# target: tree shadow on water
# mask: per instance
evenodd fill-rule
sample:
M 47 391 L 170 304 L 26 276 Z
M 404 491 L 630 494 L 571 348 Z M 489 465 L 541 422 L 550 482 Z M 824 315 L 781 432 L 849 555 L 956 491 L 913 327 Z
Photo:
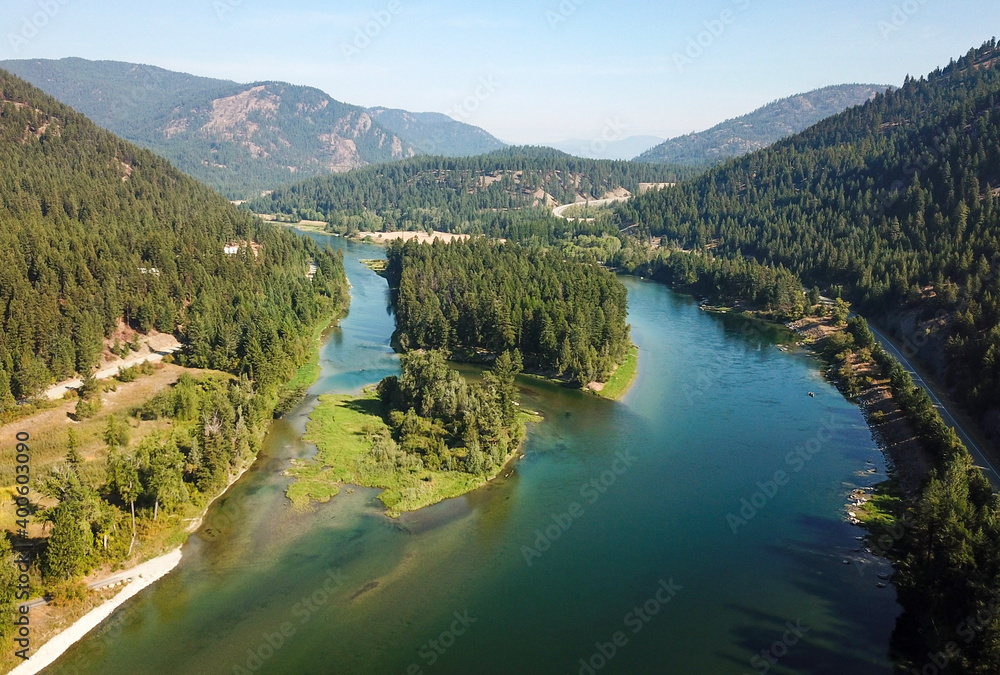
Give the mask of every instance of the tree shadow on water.
M 871 557 L 857 551 L 862 545 L 854 540 L 844 524 L 837 519 L 803 516 L 798 519 L 799 529 L 806 531 L 802 539 L 788 539 L 769 546 L 771 553 L 790 562 L 780 585 L 789 585 L 820 602 L 802 616 L 784 616 L 755 608 L 733 605 L 728 606 L 745 617 L 745 623 L 735 628 L 733 646 L 747 655 L 743 661 L 729 653 L 719 654 L 743 668 L 743 672 L 754 672 L 751 657 L 762 657 L 758 663 L 769 663 L 771 673 L 808 673 L 816 675 L 892 673 L 889 638 L 900 611 L 892 586 L 877 589 L 879 567 L 870 562 Z M 800 621 L 805 629 L 802 638 L 790 645 L 784 643 L 785 636 L 798 637 L 786 631 Z M 776 664 L 765 659 L 768 650 L 775 656 Z

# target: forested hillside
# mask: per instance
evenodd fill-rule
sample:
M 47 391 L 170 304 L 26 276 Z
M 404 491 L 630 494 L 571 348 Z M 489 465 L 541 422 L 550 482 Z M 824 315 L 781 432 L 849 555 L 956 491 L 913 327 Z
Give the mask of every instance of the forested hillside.
M 104 337 L 122 320 L 138 331 L 180 332 L 187 342 L 184 358 L 194 364 L 248 375 L 265 388 L 285 376 L 304 353 L 303 339 L 327 305 L 344 301 L 343 272 L 339 258 L 302 238 L 261 223 L 231 207 L 223 198 L 169 166 L 165 161 L 102 130 L 77 113 L 4 71 L 0 71 L 0 305 L 0 411 L 41 392 L 49 383 L 77 374 L 86 375 L 97 365 Z M 310 262 L 315 260 L 322 271 L 311 281 L 305 276 Z M 238 255 L 226 255 L 223 249 L 228 242 L 239 247 Z
M 678 172 L 669 167 L 576 158 L 549 148 L 513 147 L 478 157 L 453 159 L 437 157 L 419 157 L 393 164 L 368 167 L 347 173 L 312 179 L 280 189 L 249 204 L 254 211 L 327 221 L 338 232 L 430 229 L 461 233 L 480 233 L 510 237 L 523 227 L 528 232 L 553 226 L 539 224 L 549 218 L 552 206 L 587 199 L 598 199 L 621 190 L 637 194 L 641 182 L 670 182 L 678 179 Z M 692 170 L 682 170 L 682 175 L 695 175 Z
M 790 269 L 810 285 L 815 283 L 851 298 L 864 312 L 900 329 L 903 339 L 944 375 L 950 385 L 995 438 L 1000 436 L 1000 284 L 996 275 L 1000 258 L 1000 213 L 997 202 L 1000 173 L 1000 57 L 994 40 L 925 78 L 907 80 L 902 88 L 880 95 L 863 107 L 850 109 L 768 149 L 727 164 L 677 188 L 648 193 L 617 208 L 620 226 L 639 224 L 639 230 L 691 249 L 711 248 L 716 256 L 746 255 Z
M 32 418 L 30 438 L 40 438 L 46 454 L 32 454 L 30 484 L 10 449 L 0 469 L 0 485 L 16 499 L 0 535 L 0 557 L 6 570 L 14 570 L 6 528 L 15 528 L 21 568 L 19 600 L 42 595 L 83 598 L 77 579 L 94 569 L 115 567 L 135 555 L 155 555 L 165 536 L 183 539 L 187 523 L 254 460 L 272 416 L 280 388 L 306 359 L 316 329 L 346 307 L 347 288 L 341 255 L 236 210 L 221 196 L 171 167 L 165 160 L 120 139 L 16 77 L 0 69 L 0 327 L 0 421 L 10 421 L 16 399 L 31 399 L 55 380 L 82 375 L 72 427 Z M 187 365 L 226 371 L 181 375 L 179 381 L 131 409 L 97 419 L 107 392 L 156 370 L 150 365 L 120 370 L 114 384 L 97 382 L 92 374 L 105 350 L 104 339 L 123 322 L 133 330 L 174 332 L 186 341 L 177 360 Z M 0 645 L 10 648 L 14 596 L 6 573 L 0 601 Z M 52 452 L 66 461 L 51 462 Z
M 708 166 L 764 148 L 850 107 L 862 104 L 888 88 L 884 85 L 848 84 L 830 86 L 778 100 L 748 114 L 723 122 L 708 130 L 670 139 L 648 150 L 634 159 L 639 162 L 661 163 L 697 166 Z
M 519 349 L 525 368 L 534 372 L 554 372 L 582 386 L 592 381 L 605 381 L 622 360 L 631 344 L 626 323 L 627 291 L 612 273 L 594 264 L 568 261 L 556 250 L 522 247 L 514 243 L 503 244 L 477 238 L 467 242 L 428 245 L 394 242 L 388 253 L 387 279 L 392 290 L 397 317 L 397 337 L 403 350 L 428 348 L 499 354 Z
M 282 184 L 312 176 L 341 171 L 380 162 L 394 161 L 422 153 L 467 155 L 491 150 L 504 145 L 482 130 L 440 115 L 415 115 L 402 111 L 363 108 L 338 101 L 316 89 L 276 81 L 247 84 L 194 76 L 145 65 L 71 58 L 56 60 L 16 60 L 0 62 L 7 69 L 91 118 L 99 125 L 171 160 L 177 167 L 234 199 L 247 199 Z

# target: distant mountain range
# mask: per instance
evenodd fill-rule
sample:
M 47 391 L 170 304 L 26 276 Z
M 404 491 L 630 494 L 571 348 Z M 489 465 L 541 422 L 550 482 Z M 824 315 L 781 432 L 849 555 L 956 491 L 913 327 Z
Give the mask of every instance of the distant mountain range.
M 483 129 L 457 121 L 441 113 L 414 113 L 402 110 L 377 107 L 368 109 L 368 113 L 381 126 L 410 141 L 423 154 L 451 157 L 462 157 L 483 154 L 504 148 L 506 144 L 494 137 Z
M 479 154 L 502 148 L 504 144 L 481 129 L 435 113 L 412 113 L 382 108 L 367 109 L 338 101 L 318 89 L 279 82 L 239 83 L 184 74 L 145 65 L 71 58 L 56 60 L 14 60 L 0 62 L 1 66 L 83 113 L 108 130 L 163 155 L 181 169 L 233 199 L 248 199 L 282 184 L 317 175 L 341 172 L 371 164 L 403 159 L 420 154 L 459 156 Z
M 592 159 L 629 160 L 663 142 L 664 138 L 648 135 L 635 135 L 620 140 L 606 141 L 601 138 L 589 139 L 571 139 L 547 144 L 551 147 L 575 156 Z
M 753 112 L 724 122 L 705 131 L 670 139 L 638 155 L 634 160 L 640 162 L 695 166 L 707 166 L 767 147 L 782 139 L 802 131 L 824 119 L 872 99 L 876 94 L 888 90 L 890 85 L 847 84 L 826 87 L 775 101 Z

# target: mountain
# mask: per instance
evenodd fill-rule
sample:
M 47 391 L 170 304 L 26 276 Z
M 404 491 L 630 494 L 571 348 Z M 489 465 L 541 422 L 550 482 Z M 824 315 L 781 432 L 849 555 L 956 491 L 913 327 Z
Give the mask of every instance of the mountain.
M 872 99 L 875 95 L 888 89 L 888 85 L 849 84 L 831 86 L 775 101 L 749 114 L 723 122 L 708 130 L 671 139 L 638 155 L 634 160 L 641 162 L 707 166 L 769 146 L 781 139 L 801 131 L 826 118 Z
M 423 154 L 453 157 L 463 157 L 483 154 L 506 147 L 505 143 L 497 139 L 481 128 L 459 122 L 441 113 L 413 113 L 403 110 L 377 107 L 368 109 L 369 114 L 380 125 L 412 143 Z
M 374 122 L 365 109 L 336 101 L 317 89 L 274 82 L 247 84 L 197 77 L 149 66 L 107 61 L 96 62 L 73 58 L 58 60 L 7 61 L 1 64 L 113 132 L 164 156 L 181 169 L 232 198 L 245 198 L 300 177 L 347 170 L 371 163 L 401 159 L 416 154 L 414 147 Z
M 618 208 L 618 226 L 635 225 L 641 237 L 628 243 L 633 249 L 649 235 L 662 235 L 665 246 L 654 254 L 667 265 L 677 249 L 697 251 L 691 266 L 707 260 L 758 261 L 795 273 L 800 280 L 851 300 L 865 314 L 896 334 L 903 354 L 921 359 L 936 373 L 995 444 L 1000 438 L 1000 170 L 1000 50 L 995 39 L 923 78 L 908 78 L 900 89 L 878 94 L 865 105 L 851 108 L 771 147 L 716 167 L 697 179 L 668 189 L 649 192 Z M 891 418 L 904 419 L 905 429 L 883 433 L 884 418 L 870 418 L 878 440 L 894 450 L 899 471 L 914 475 L 922 485 L 909 491 L 890 473 L 893 506 L 876 507 L 879 516 L 864 523 L 870 537 L 889 542 L 883 549 L 894 564 L 893 581 L 904 612 L 897 621 L 892 650 L 900 655 L 902 669 L 916 672 L 928 655 L 948 653 L 948 673 L 995 673 L 1000 662 L 1000 622 L 994 617 L 968 630 L 969 618 L 1000 593 L 1000 502 L 987 478 L 937 411 L 927 391 L 915 384 L 901 364 L 875 349 L 868 331 L 854 331 L 833 343 L 837 359 L 853 350 L 876 358 L 893 393 Z M 755 282 L 748 275 L 739 281 L 745 288 Z
M 551 148 L 509 147 L 489 154 L 466 158 L 418 157 L 396 163 L 367 167 L 348 173 L 314 178 L 277 189 L 247 205 L 257 212 L 329 222 L 336 231 L 366 231 L 432 229 L 463 233 L 483 232 L 516 239 L 521 226 L 530 230 L 540 220 L 551 226 L 551 206 L 639 192 L 641 183 L 664 183 L 695 174 L 690 168 L 680 175 L 668 166 L 576 158 Z
M 53 381 L 89 373 L 100 361 L 104 339 L 124 325 L 134 330 L 179 333 L 187 343 L 181 358 L 197 360 L 199 366 L 249 374 L 261 388 L 286 377 L 306 349 L 313 325 L 332 295 L 340 299 L 338 262 L 315 244 L 238 211 L 221 196 L 169 165 L 166 161 L 119 138 L 15 76 L 0 69 L 0 308 L 0 414 L 15 400 L 34 397 Z M 330 271 L 319 285 L 306 277 L 310 261 Z M 240 249 L 237 255 L 227 254 L 226 247 Z
M 1000 439 L 1000 247 L 1000 133 L 1000 52 L 992 42 L 920 80 L 909 78 L 902 88 L 879 94 L 867 104 L 847 110 L 769 148 L 725 164 L 686 184 L 642 195 L 619 208 L 620 227 L 636 223 L 644 230 L 690 250 L 711 247 L 717 256 L 746 256 L 788 268 L 808 283 L 832 288 L 896 331 L 911 351 L 935 369 L 994 439 Z
M 461 149 L 463 154 L 500 143 L 480 129 L 433 115 L 414 115 L 410 123 L 402 111 L 372 111 L 337 101 L 317 89 L 278 82 L 238 83 L 177 73 L 152 66 L 71 58 L 58 60 L 25 60 L 0 62 L 0 66 L 26 79 L 63 102 L 79 110 L 110 131 L 169 158 L 177 167 L 234 199 L 246 199 L 293 180 L 411 157 L 440 142 L 443 152 Z M 415 139 L 411 141 L 392 129 L 409 124 Z
M 661 137 L 646 135 L 637 135 L 628 137 L 620 140 L 608 141 L 601 139 L 568 139 L 563 141 L 547 144 L 551 147 L 575 156 L 593 159 L 624 160 L 629 160 L 663 142 Z

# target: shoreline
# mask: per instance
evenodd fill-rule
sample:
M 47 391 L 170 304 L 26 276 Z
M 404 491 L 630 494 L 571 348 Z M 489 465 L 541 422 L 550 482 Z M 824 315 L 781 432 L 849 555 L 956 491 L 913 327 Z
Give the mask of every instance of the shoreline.
M 444 243 L 450 243 L 454 241 L 463 241 L 471 238 L 470 234 L 456 234 L 437 231 L 429 234 L 422 230 L 418 231 L 401 231 L 397 230 L 386 232 L 359 232 L 349 235 L 344 235 L 347 239 L 364 243 L 386 246 L 396 240 L 408 241 L 415 240 L 419 243 L 430 243 L 436 240 L 440 240 Z
M 71 647 L 100 625 L 131 598 L 169 573 L 180 563 L 182 557 L 181 546 L 171 551 L 115 575 L 111 579 L 121 576 L 131 579 L 120 592 L 83 616 L 66 629 L 58 633 L 44 643 L 25 661 L 10 671 L 8 675 L 34 675 L 53 663 Z
M 94 590 L 116 584 L 104 584 L 104 580 L 131 579 L 122 591 L 90 611 L 65 629 L 53 635 L 39 646 L 27 660 L 8 671 L 6 675 L 34 675 L 55 661 L 73 645 L 106 620 L 116 610 L 141 591 L 150 586 L 174 569 L 182 560 L 182 549 L 190 535 L 200 528 L 211 506 L 228 492 L 250 469 L 258 458 L 259 452 L 230 478 L 225 488 L 212 498 L 184 530 L 184 541 L 174 548 L 134 567 L 112 574 L 87 590 Z M 322 328 L 318 327 L 313 353 L 283 388 L 288 388 L 303 370 L 313 366 L 312 361 L 318 355 L 323 343 L 331 328 L 342 320 L 346 312 L 346 308 L 317 324 L 323 324 Z M 319 378 L 320 373 L 316 372 L 313 382 Z M 300 400 L 305 395 L 304 391 L 299 395 Z
M 802 345 L 824 363 L 824 379 L 834 385 L 840 394 L 858 407 L 879 450 L 885 459 L 889 472 L 887 478 L 896 481 L 905 494 L 915 494 L 933 465 L 933 459 L 927 455 L 921 438 L 913 430 L 909 420 L 899 407 L 888 383 L 884 380 L 883 373 L 870 373 L 871 362 L 852 364 L 852 371 L 857 375 L 879 375 L 853 395 L 844 379 L 834 375 L 836 363 L 823 353 L 821 346 L 830 336 L 845 329 L 841 327 L 832 327 L 822 322 L 804 318 L 784 325 L 802 338 Z
M 386 424 L 380 417 L 377 422 L 360 419 L 372 413 L 354 414 L 354 419 L 337 418 L 327 412 L 349 407 L 351 403 L 371 399 L 374 392 L 370 386 L 358 394 L 328 394 L 321 396 L 318 404 L 308 418 L 304 440 L 317 448 L 316 454 L 308 459 L 297 461 L 284 473 L 294 479 L 285 492 L 294 508 L 309 508 L 314 504 L 325 504 L 338 495 L 342 489 L 352 486 L 380 490 L 377 496 L 387 517 L 395 519 L 406 513 L 413 513 L 447 500 L 462 497 L 484 487 L 498 478 L 509 477 L 514 462 L 523 457 L 528 425 L 543 419 L 538 412 L 520 410 L 514 427 L 519 430 L 520 440 L 493 472 L 482 474 L 467 474 L 463 472 L 438 469 L 424 469 L 421 474 L 424 480 L 416 482 L 421 488 L 430 483 L 433 489 L 420 495 L 405 497 L 405 493 L 416 486 L 385 480 L 387 475 L 361 472 L 353 462 L 371 448 L 364 447 L 368 442 L 353 442 L 330 435 L 362 428 L 364 424 Z M 394 479 L 404 475 L 397 472 L 388 477 Z M 322 467 L 317 473 L 310 473 L 318 466 Z M 328 470 L 336 476 L 324 475 Z M 359 434 L 348 434 L 352 438 Z

